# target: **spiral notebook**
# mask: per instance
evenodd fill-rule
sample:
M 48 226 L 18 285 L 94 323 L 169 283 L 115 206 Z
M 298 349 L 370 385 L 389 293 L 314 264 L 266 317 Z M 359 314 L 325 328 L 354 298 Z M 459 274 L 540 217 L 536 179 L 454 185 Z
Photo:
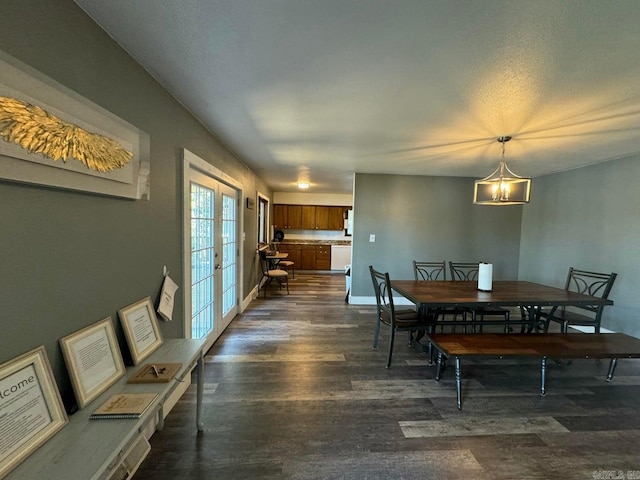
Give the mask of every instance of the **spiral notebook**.
M 90 420 L 101 419 L 125 419 L 138 418 L 148 410 L 158 396 L 158 393 L 121 393 L 113 395 L 97 409 L 94 413 L 90 415 Z

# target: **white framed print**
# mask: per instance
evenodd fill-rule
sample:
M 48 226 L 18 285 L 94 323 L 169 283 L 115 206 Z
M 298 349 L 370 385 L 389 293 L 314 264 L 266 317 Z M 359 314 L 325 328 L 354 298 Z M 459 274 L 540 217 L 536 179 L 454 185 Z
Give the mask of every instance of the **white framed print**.
M 83 408 L 124 375 L 125 369 L 116 337 L 111 317 L 108 317 L 59 340 L 79 408 Z
M 43 345 L 14 359 L 0 365 L 0 430 L 3 434 L 0 443 L 0 478 L 2 478 L 67 424 L 68 419 Z
M 119 310 L 119 316 L 131 354 L 133 364 L 137 365 L 159 347 L 164 342 L 150 297 L 147 297 L 135 303 Z

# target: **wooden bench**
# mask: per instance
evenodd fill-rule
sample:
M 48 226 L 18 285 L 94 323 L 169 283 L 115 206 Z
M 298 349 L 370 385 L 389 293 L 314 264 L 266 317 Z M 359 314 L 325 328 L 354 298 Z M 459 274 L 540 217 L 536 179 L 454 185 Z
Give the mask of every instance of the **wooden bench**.
M 484 333 L 480 334 L 429 334 L 429 340 L 438 353 L 435 381 L 440 381 L 443 358 L 454 358 L 457 400 L 458 409 L 462 409 L 461 394 L 461 356 L 533 357 L 541 359 L 541 395 L 545 395 L 546 362 L 548 357 L 559 359 L 590 358 L 611 358 L 606 381 L 612 381 L 618 358 L 640 358 L 640 339 L 619 333 L 609 334 L 554 333 L 540 334 L 497 334 Z

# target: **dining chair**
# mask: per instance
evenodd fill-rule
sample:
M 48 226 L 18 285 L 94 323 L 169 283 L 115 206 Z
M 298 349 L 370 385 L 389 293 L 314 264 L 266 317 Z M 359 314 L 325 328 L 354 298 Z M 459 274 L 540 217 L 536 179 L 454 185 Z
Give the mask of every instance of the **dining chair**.
M 267 249 L 260 249 L 259 252 L 262 275 L 259 285 L 259 290 L 261 287 L 264 291 L 264 296 L 266 299 L 266 291 L 268 284 L 272 282 L 274 279 L 278 282 L 279 288 L 286 286 L 287 294 L 289 294 L 288 273 L 287 271 L 273 267 L 270 261 L 267 257 Z
M 544 331 L 547 332 L 552 321 L 560 324 L 562 333 L 567 333 L 568 326 L 586 326 L 594 328 L 594 333 L 600 333 L 602 315 L 605 305 L 587 305 L 567 307 L 554 307 L 548 312 L 543 311 L 539 313 L 540 320 L 544 320 Z M 617 277 L 617 273 L 600 273 L 581 270 L 570 267 L 564 289 L 604 299 L 608 299 L 610 292 Z
M 479 263 L 467 262 L 456 262 L 450 261 L 449 263 L 452 280 L 457 281 L 477 281 L 479 267 Z M 476 330 L 476 325 L 478 317 L 481 323 L 485 316 L 500 316 L 504 317 L 505 323 L 505 332 L 512 331 L 508 324 L 510 316 L 510 310 L 499 307 L 473 307 L 466 310 L 471 313 L 473 328 L 474 333 Z M 482 331 L 482 326 L 480 325 L 479 331 Z
M 377 309 L 376 322 L 373 344 L 373 349 L 377 351 L 378 345 L 378 340 L 381 324 L 390 327 L 390 337 L 388 355 L 386 368 L 390 368 L 392 358 L 394 341 L 396 332 L 401 331 L 407 331 L 409 335 L 409 344 L 411 347 L 413 340 L 412 332 L 419 332 L 424 333 L 428 326 L 416 309 L 410 309 L 396 310 L 393 299 L 392 288 L 392 284 L 388 274 L 377 271 L 371 265 L 369 268 L 375 292 Z
M 413 260 L 413 264 L 414 276 L 416 281 L 425 281 L 446 280 L 446 262 L 444 261 L 440 262 L 420 261 Z
M 413 260 L 414 277 L 416 281 L 447 281 L 446 268 L 446 261 L 419 261 Z M 468 310 L 463 308 L 439 308 L 434 312 L 435 316 L 434 324 L 437 324 L 437 319 L 442 317 L 444 319 L 445 315 L 453 316 L 453 321 L 456 321 L 459 314 L 462 318 L 462 322 L 466 320 L 466 314 Z M 456 326 L 453 326 L 452 331 L 456 332 Z M 429 312 L 421 312 L 425 315 Z M 441 332 L 444 327 L 441 325 Z
M 281 266 L 283 270 L 287 271 L 287 272 L 291 271 L 292 275 L 292 278 L 295 279 L 295 262 L 294 262 L 290 260 L 280 260 L 280 261 L 277 266 Z
M 275 268 L 280 267 L 287 272 L 291 271 L 293 280 L 295 277 L 295 262 L 291 260 L 287 259 L 281 259 L 274 265 L 271 266 Z M 269 247 L 271 251 L 278 253 L 278 250 L 275 244 L 271 243 Z

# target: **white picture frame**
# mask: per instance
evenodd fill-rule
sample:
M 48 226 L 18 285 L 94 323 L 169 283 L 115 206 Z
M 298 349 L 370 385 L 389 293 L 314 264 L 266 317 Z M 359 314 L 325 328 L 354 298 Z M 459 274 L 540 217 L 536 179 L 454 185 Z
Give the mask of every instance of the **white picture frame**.
M 24 103 L 41 109 L 55 118 L 78 127 L 87 132 L 111 139 L 133 155 L 131 160 L 121 168 L 107 172 L 100 172 L 88 168 L 73 157 L 66 160 L 53 160 L 40 153 L 35 153 L 13 142 L 0 138 L 0 179 L 133 199 L 150 199 L 149 177 L 150 173 L 150 139 L 149 135 L 103 108 L 4 52 L 0 51 L 0 98 Z
M 163 339 L 153 305 L 150 297 L 146 297 L 133 304 L 119 310 L 118 313 L 125 336 L 132 358 L 133 364 L 137 365 L 146 358 L 163 343 Z
M 0 431 L 4 432 L 2 440 L 7 447 L 0 450 L 0 479 L 4 477 L 37 449 L 45 443 L 69 422 L 43 345 L 28 352 L 0 365 Z
M 82 409 L 125 374 L 125 368 L 121 355 L 111 317 L 108 317 L 100 321 L 60 339 L 61 348 L 79 408 Z

